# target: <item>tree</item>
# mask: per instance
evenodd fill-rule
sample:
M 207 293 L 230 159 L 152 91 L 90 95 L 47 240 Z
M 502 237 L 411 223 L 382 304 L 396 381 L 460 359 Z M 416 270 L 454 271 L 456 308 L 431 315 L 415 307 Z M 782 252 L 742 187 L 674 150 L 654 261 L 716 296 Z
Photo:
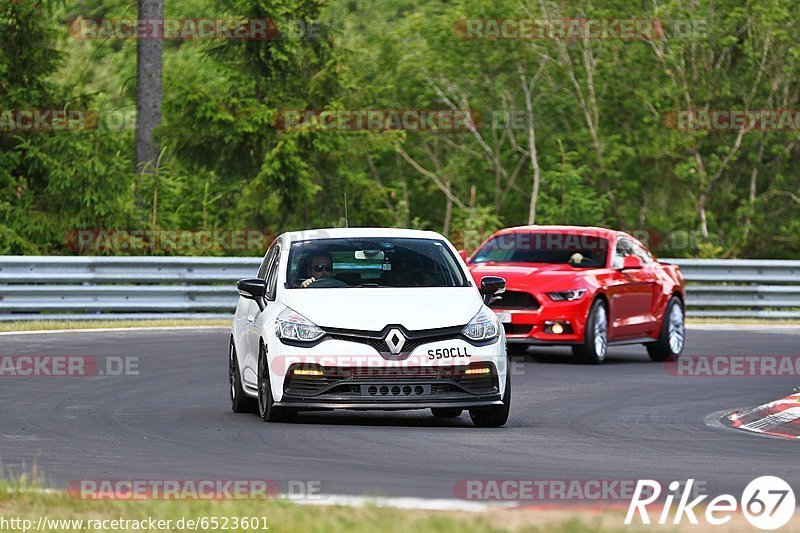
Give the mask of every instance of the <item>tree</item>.
M 162 48 L 163 42 L 161 38 L 138 39 L 137 46 L 136 125 L 136 173 L 152 173 L 160 155 L 160 147 L 153 137 L 154 130 L 161 124 L 162 110 Z M 138 5 L 138 20 L 163 20 L 164 0 L 139 0 Z

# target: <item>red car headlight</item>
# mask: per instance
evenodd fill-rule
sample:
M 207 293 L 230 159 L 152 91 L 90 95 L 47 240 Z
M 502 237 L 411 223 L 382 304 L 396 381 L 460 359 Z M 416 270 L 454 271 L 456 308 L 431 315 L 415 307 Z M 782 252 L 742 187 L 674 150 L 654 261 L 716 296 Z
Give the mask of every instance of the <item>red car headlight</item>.
M 578 300 L 586 294 L 587 290 L 585 289 L 574 289 L 574 290 L 554 292 L 548 292 L 547 295 L 554 301 L 571 301 Z

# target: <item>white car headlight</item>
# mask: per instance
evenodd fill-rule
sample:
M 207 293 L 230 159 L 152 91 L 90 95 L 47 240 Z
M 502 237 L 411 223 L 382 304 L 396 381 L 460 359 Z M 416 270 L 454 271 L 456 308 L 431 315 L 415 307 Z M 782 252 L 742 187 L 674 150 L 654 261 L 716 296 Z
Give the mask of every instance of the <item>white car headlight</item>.
M 587 291 L 586 289 L 577 289 L 573 290 L 556 292 L 548 292 L 547 295 L 554 301 L 572 301 L 580 299 Z
M 487 341 L 498 337 L 499 333 L 499 325 L 496 314 L 492 311 L 484 306 L 481 309 L 462 330 L 462 335 L 473 341 Z
M 300 342 L 312 342 L 317 340 L 324 336 L 325 332 L 315 324 L 297 312 L 290 308 L 286 308 L 278 316 L 276 320 L 276 336 L 281 339 Z

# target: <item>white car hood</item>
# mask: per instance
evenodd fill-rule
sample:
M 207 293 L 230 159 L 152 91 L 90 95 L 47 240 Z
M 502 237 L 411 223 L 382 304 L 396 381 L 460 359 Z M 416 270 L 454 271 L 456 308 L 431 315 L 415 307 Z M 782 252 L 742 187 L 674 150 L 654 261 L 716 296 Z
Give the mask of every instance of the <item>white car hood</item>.
M 433 288 L 324 288 L 288 289 L 283 292 L 282 299 L 284 304 L 290 307 L 321 327 L 375 331 L 379 331 L 389 324 L 399 324 L 410 330 L 419 330 L 466 325 L 481 308 L 482 300 L 475 287 L 437 287 Z

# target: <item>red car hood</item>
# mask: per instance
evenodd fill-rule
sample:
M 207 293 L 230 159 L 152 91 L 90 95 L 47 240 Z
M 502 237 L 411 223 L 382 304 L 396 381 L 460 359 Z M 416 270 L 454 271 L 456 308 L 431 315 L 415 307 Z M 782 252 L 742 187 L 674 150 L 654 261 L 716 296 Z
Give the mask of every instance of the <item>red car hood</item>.
M 498 263 L 489 262 L 469 265 L 471 274 L 478 285 L 482 276 L 497 276 L 505 278 L 508 290 L 534 290 L 539 291 L 548 289 L 563 290 L 568 290 L 579 287 L 575 285 L 575 281 L 596 272 L 596 269 L 577 269 L 569 265 L 562 264 Z

